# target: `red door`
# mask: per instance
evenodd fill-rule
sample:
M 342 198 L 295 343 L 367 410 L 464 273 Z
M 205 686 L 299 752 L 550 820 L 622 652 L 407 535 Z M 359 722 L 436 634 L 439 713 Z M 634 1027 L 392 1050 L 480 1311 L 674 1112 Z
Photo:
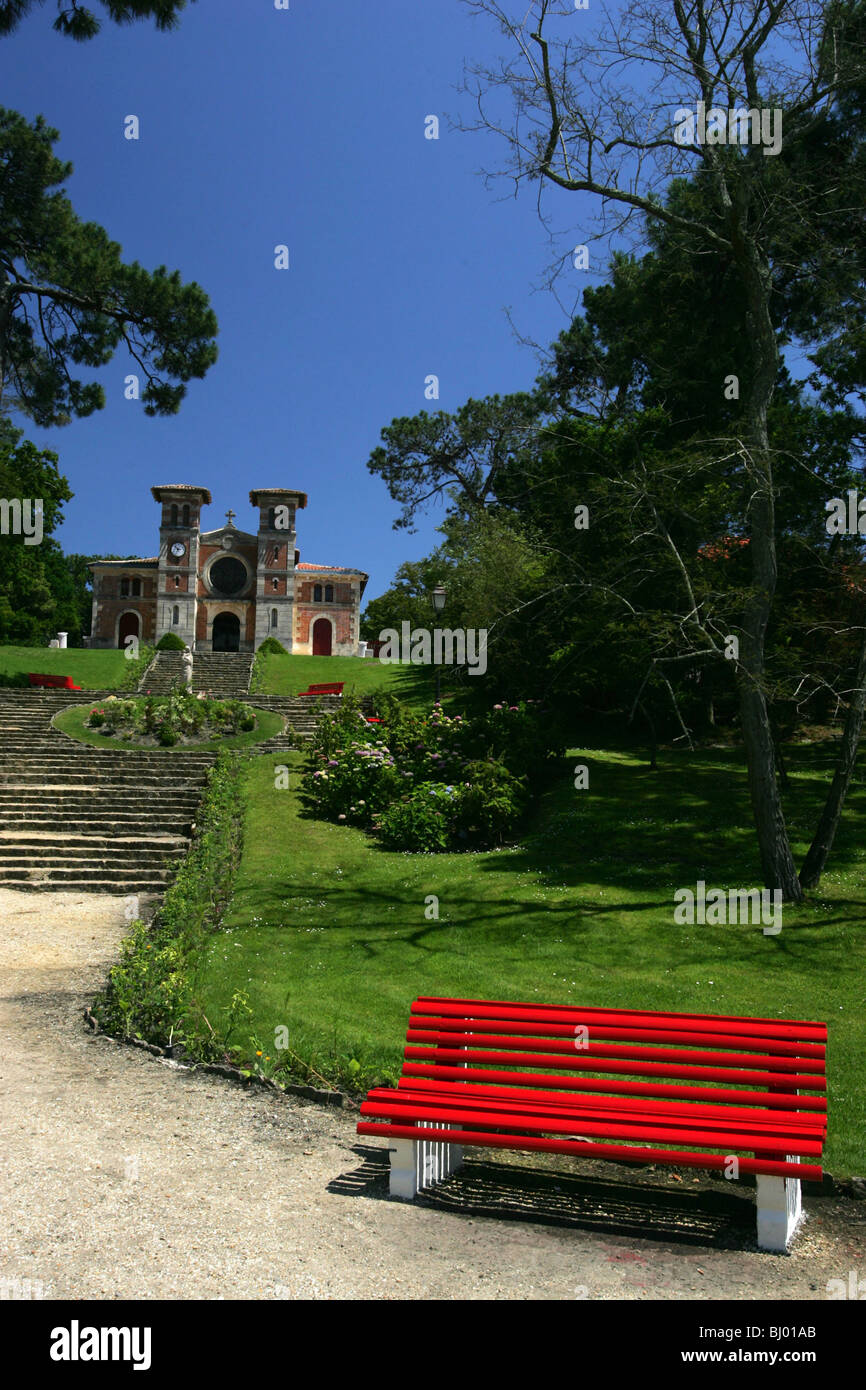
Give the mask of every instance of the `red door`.
M 313 628 L 313 655 L 323 656 L 332 654 L 332 629 L 330 621 L 324 618 L 320 618 L 315 621 Z
M 122 615 L 119 625 L 118 644 L 120 650 L 124 648 L 126 638 L 130 636 L 138 637 L 140 633 L 139 615 L 134 612 L 127 612 Z

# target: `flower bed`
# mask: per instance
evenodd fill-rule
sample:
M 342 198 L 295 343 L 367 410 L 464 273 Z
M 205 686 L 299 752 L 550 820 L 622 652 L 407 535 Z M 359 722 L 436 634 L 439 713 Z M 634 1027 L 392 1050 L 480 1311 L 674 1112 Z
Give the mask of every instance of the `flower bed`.
M 229 738 L 255 729 L 257 725 L 257 711 L 237 700 L 214 700 L 184 692 L 176 692 L 169 695 L 130 699 L 109 698 L 91 709 L 86 725 L 107 737 L 118 738 L 135 746 L 154 746 L 165 747 Z

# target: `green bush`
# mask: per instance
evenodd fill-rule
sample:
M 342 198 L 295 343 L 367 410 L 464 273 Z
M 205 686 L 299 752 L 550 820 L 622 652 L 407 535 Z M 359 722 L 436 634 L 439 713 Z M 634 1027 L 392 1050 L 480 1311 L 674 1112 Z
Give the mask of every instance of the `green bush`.
M 29 680 L 27 672 L 16 672 L 11 674 L 0 673 L 0 688 L 29 688 Z
M 156 651 L 183 651 L 186 645 L 177 635 L 171 632 L 166 632 L 156 645 Z
M 268 637 L 261 644 L 257 650 L 257 655 L 265 654 L 284 655 L 289 654 L 287 650 L 276 638 Z
M 455 788 L 438 783 L 421 783 L 408 796 L 388 806 L 379 818 L 377 829 L 384 845 L 389 848 L 431 852 L 446 850 L 451 843 L 453 811 L 456 795 Z

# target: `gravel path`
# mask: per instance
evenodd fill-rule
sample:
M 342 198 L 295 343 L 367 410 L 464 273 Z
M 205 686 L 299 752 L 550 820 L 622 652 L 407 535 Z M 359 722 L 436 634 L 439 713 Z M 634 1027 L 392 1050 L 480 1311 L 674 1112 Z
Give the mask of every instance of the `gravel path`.
M 544 1170 L 533 1160 L 472 1161 L 441 1195 L 412 1206 L 388 1200 L 383 1145 L 356 1138 L 354 1114 L 227 1083 L 87 1033 L 80 1012 L 110 964 L 124 931 L 123 899 L 81 894 L 17 894 L 0 889 L 0 1149 L 0 1280 L 39 1281 L 47 1298 L 229 1299 L 354 1298 L 825 1299 L 828 1279 L 866 1278 L 866 1202 L 808 1198 L 809 1216 L 789 1257 L 762 1255 L 754 1249 L 754 1193 L 725 1184 L 596 1163 L 568 1172 L 565 1159 Z M 482 1214 L 495 1202 L 497 1218 Z

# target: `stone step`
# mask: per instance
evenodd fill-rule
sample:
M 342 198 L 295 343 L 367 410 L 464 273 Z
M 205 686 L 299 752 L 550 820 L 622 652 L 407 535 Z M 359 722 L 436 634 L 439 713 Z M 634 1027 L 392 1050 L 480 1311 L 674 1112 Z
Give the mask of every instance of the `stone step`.
M 29 832 L 44 831 L 49 834 L 56 823 L 56 817 L 48 816 L 42 818 L 22 814 L 3 818 L 7 826 Z M 140 832 L 143 835 L 152 835 L 155 829 L 153 821 L 144 821 L 131 817 L 127 819 L 112 818 L 114 823 L 121 829 L 124 835 L 132 836 Z M 187 838 L 192 822 L 191 817 L 186 817 L 169 817 L 160 821 L 160 827 L 167 833 Z
M 131 850 L 177 851 L 182 853 L 186 851 L 189 842 L 186 837 L 174 835 L 155 835 L 109 837 L 104 835 L 84 833 L 18 831 L 5 829 L 0 831 L 0 849 L 13 848 L 23 851 L 31 849 L 54 848 L 61 850 L 72 849 L 108 849 L 119 853 Z
M 89 874 L 58 879 L 47 873 L 35 880 L 14 876 L 0 876 L 0 887 L 20 892 L 64 892 L 101 893 L 123 897 L 134 895 L 162 897 L 169 885 L 162 877 L 147 875 L 137 875 L 124 878 L 109 876 L 103 879 L 92 878 Z
M 16 882 L 31 881 L 35 878 L 48 880 L 59 883 L 72 879 L 80 879 L 85 882 L 91 881 L 95 884 L 103 884 L 113 882 L 126 885 L 131 880 L 146 880 L 166 886 L 175 873 L 175 868 L 137 870 L 133 865 L 125 869 L 92 868 L 87 866 L 85 879 L 83 866 L 38 869 L 12 868 L 2 865 L 0 869 L 0 877 L 8 884 Z
M 147 849 L 128 845 L 76 846 L 67 847 L 46 841 L 41 848 L 32 845 L 21 847 L 0 842 L 0 862 L 8 866 L 16 864 L 26 866 L 29 862 L 38 863 L 48 862 L 62 865 L 70 863 L 102 863 L 108 866 L 147 865 L 156 867 L 185 855 L 189 844 L 180 842 L 169 848 Z

